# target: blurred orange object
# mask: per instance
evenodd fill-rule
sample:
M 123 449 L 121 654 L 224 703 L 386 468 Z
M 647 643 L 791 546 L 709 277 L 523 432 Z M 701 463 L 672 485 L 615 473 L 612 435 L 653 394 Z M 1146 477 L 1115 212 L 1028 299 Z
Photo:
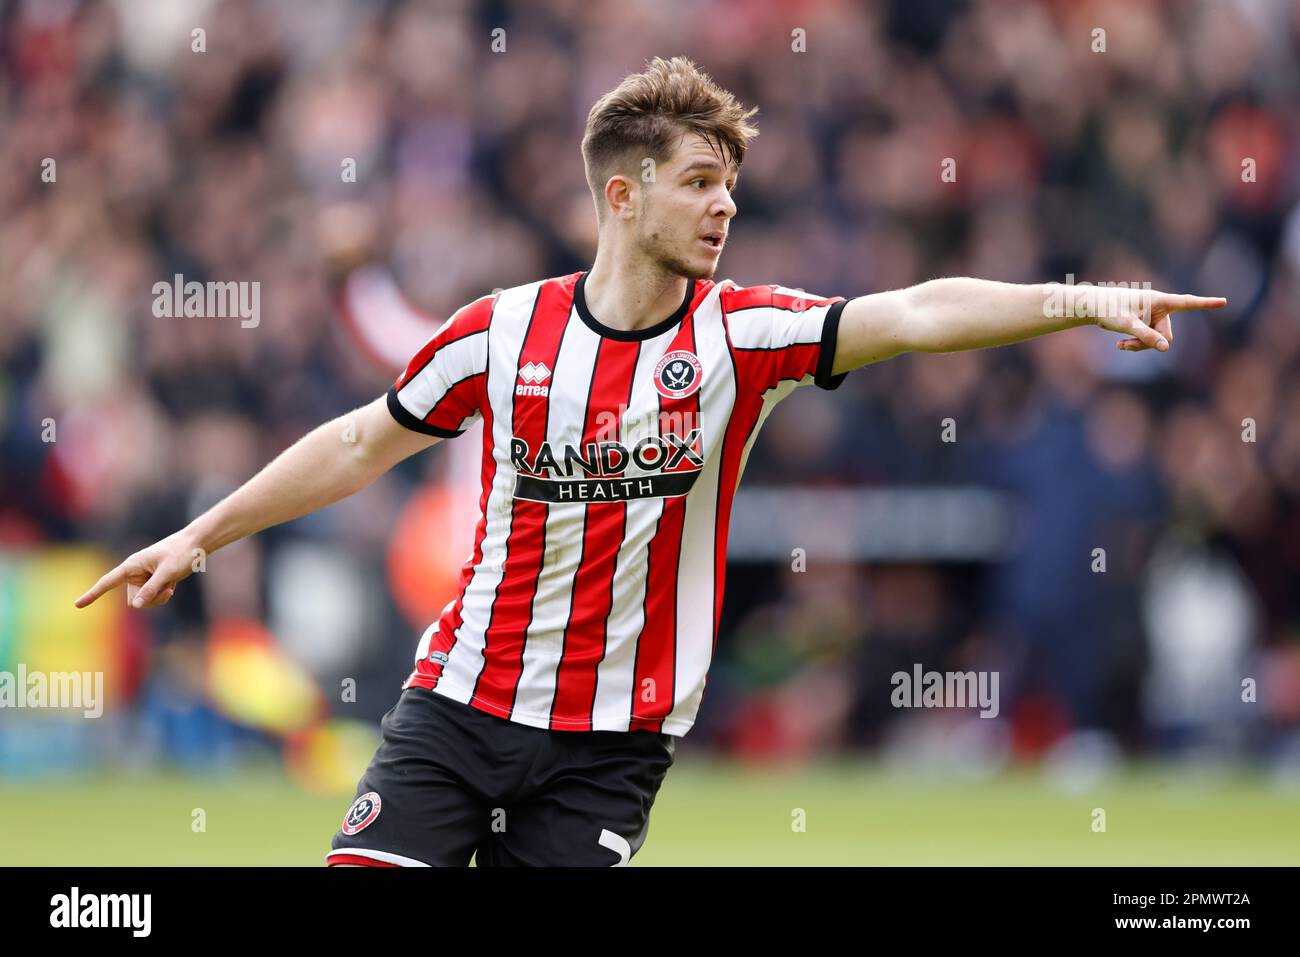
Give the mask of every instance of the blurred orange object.
M 395 600 L 405 616 L 416 626 L 422 628 L 439 615 L 444 606 L 455 597 L 462 567 L 471 555 L 475 523 L 464 514 L 465 496 L 453 487 L 427 486 L 413 495 L 395 524 L 387 558 L 388 576 Z

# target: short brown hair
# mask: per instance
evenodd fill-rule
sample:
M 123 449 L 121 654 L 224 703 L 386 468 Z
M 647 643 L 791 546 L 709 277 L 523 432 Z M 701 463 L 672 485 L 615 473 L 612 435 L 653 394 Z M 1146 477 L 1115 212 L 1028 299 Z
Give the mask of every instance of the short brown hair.
M 598 214 L 603 219 L 605 211 L 600 199 L 604 185 L 615 171 L 626 172 L 646 156 L 658 163 L 667 160 L 684 134 L 698 133 L 718 149 L 726 165 L 728 158 L 740 166 L 748 143 L 759 131 L 748 122 L 758 108 L 747 109 L 685 56 L 667 60 L 656 56 L 642 73 L 629 75 L 613 90 L 601 97 L 593 106 L 588 117 L 582 147 L 587 180 L 596 199 Z

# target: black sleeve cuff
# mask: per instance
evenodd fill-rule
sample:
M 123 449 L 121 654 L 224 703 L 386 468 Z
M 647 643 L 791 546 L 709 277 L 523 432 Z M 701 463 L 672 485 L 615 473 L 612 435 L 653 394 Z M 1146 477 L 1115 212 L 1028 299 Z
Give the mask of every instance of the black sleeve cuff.
M 838 329 L 841 314 L 849 300 L 845 299 L 831 306 L 824 320 L 818 360 L 814 382 L 820 388 L 833 391 L 839 387 L 847 376 L 847 372 L 831 376 L 837 343 Z
M 394 419 L 403 426 L 413 431 L 442 438 L 453 438 L 463 434 L 463 430 L 447 430 L 429 424 L 417 418 L 402 406 L 398 398 L 396 388 L 391 386 L 387 393 L 387 406 Z

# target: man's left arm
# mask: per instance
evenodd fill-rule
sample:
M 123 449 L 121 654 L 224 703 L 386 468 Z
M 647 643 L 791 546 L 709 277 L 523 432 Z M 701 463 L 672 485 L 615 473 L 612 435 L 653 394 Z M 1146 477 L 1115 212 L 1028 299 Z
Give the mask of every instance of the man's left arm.
M 968 278 L 941 278 L 903 289 L 854 298 L 845 304 L 840 316 L 832 373 L 838 374 L 909 351 L 939 353 L 1004 345 L 1083 325 L 1096 325 L 1125 337 L 1116 346 L 1125 351 L 1167 350 L 1173 340 L 1171 314 L 1176 311 L 1220 308 L 1227 299 L 1165 293 L 1148 289 L 1051 283 L 1023 285 Z

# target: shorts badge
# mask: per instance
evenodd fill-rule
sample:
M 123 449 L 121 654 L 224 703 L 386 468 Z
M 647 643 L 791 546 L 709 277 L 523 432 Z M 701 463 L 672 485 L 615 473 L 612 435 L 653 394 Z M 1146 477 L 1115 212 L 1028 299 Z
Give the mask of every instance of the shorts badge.
M 346 835 L 354 835 L 370 825 L 379 815 L 381 808 L 381 799 L 377 792 L 371 791 L 357 798 L 353 803 L 345 816 L 342 826 L 342 832 Z

